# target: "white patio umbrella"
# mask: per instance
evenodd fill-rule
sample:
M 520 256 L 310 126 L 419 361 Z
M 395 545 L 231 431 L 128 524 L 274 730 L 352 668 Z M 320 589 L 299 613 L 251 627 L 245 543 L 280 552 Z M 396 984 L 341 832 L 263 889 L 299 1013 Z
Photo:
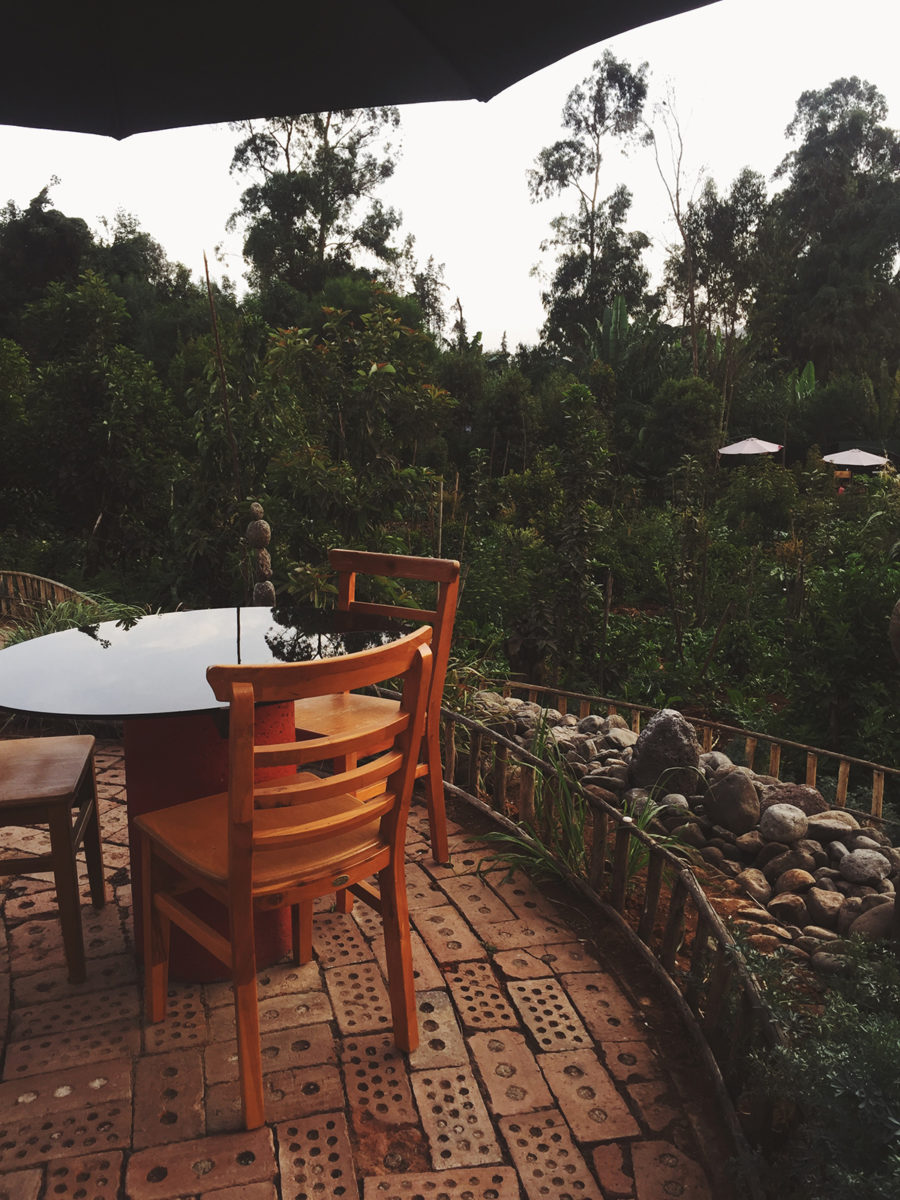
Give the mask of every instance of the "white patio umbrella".
M 888 461 L 886 457 L 872 454 L 856 448 L 823 456 L 824 461 L 836 466 L 851 467 L 885 466 Z
M 719 454 L 732 455 L 754 455 L 772 453 L 782 449 L 781 445 L 769 442 L 753 437 L 749 437 L 733 444 L 719 449 Z

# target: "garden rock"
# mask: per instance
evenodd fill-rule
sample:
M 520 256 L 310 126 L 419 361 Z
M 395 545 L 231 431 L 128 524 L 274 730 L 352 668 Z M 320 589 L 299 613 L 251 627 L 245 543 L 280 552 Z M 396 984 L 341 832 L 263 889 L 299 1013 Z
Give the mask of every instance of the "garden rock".
M 877 940 L 886 939 L 891 936 L 896 902 L 894 899 L 883 899 L 881 903 L 860 913 L 849 927 L 849 935 L 860 935 L 870 940 Z
M 636 786 L 654 787 L 662 779 L 667 791 L 693 791 L 699 770 L 700 748 L 693 726 L 677 710 L 665 709 L 653 715 L 635 741 L 631 770 L 632 783 Z
M 762 811 L 776 804 L 789 804 L 800 808 L 808 817 L 828 810 L 829 806 L 819 791 L 809 785 L 775 782 L 767 785 L 764 789 L 761 798 L 760 806 Z
M 815 925 L 833 929 L 837 923 L 839 914 L 845 901 L 841 893 L 827 890 L 817 886 L 812 886 L 804 896 L 810 919 Z
M 772 886 L 775 893 L 793 892 L 797 893 L 804 892 L 813 887 L 816 881 L 814 876 L 805 870 L 797 868 L 792 868 L 780 875 Z
M 774 895 L 767 905 L 769 911 L 785 924 L 808 924 L 809 915 L 803 897 L 793 891 Z
M 851 851 L 841 860 L 839 869 L 843 878 L 852 883 L 865 885 L 877 883 L 886 878 L 890 872 L 890 862 L 881 852 L 864 849 Z
M 847 838 L 853 830 L 859 830 L 859 823 L 853 815 L 843 810 L 828 809 L 810 817 L 808 827 L 808 835 L 821 842 Z
M 735 876 L 735 881 L 744 892 L 759 903 L 765 905 L 772 896 L 772 888 L 761 871 L 753 868 L 747 868 Z
M 748 832 L 758 824 L 760 815 L 759 799 L 751 780 L 740 770 L 731 770 L 716 776 L 710 785 L 710 790 L 705 800 L 705 806 L 712 821 L 739 835 Z
M 784 842 L 790 844 L 798 841 L 806 836 L 808 825 L 808 818 L 802 809 L 792 804 L 777 803 L 762 811 L 759 820 L 759 831 L 762 837 L 768 841 Z

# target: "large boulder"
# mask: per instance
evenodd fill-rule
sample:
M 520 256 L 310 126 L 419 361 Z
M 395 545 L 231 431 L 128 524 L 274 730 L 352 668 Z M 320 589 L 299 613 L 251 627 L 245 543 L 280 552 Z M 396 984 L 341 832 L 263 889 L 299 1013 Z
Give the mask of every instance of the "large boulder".
M 655 714 L 643 729 L 634 745 L 631 766 L 631 781 L 633 786 L 652 788 L 660 781 L 666 792 L 680 792 L 690 796 L 696 789 L 700 766 L 700 747 L 693 727 L 678 711 L 665 709 Z
M 713 823 L 724 827 L 737 835 L 746 834 L 758 825 L 760 814 L 759 797 L 751 779 L 742 770 L 735 769 L 717 775 L 710 785 L 708 794 L 704 798 L 704 806 Z
M 761 797 L 761 810 L 763 811 L 776 804 L 791 804 L 802 810 L 808 817 L 828 810 L 829 806 L 820 792 L 815 788 L 808 785 L 778 782 L 764 787 Z

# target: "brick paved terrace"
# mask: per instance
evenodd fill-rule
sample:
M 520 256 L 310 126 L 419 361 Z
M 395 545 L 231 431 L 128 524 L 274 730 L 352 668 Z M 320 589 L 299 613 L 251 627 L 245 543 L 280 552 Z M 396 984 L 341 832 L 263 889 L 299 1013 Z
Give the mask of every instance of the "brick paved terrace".
M 429 857 L 425 808 L 413 809 L 406 849 L 421 1045 L 408 1059 L 393 1048 L 378 919 L 361 905 L 350 916 L 322 910 L 315 920 L 315 960 L 299 969 L 288 963 L 259 972 L 268 1125 L 250 1134 L 241 1130 L 230 985 L 172 983 L 167 1022 L 145 1026 L 133 946 L 124 771 L 119 744 L 98 743 L 98 771 L 109 904 L 102 910 L 83 907 L 89 978 L 80 986 L 68 985 L 51 879 L 46 875 L 4 880 L 0 933 L 0 1200 L 169 1200 L 178 1196 L 222 1200 L 726 1200 L 733 1196 L 733 1145 L 678 1019 L 654 993 L 639 959 L 611 932 L 598 927 L 592 940 L 575 912 L 492 859 L 490 846 L 452 824 L 453 867 L 436 868 Z M 35 831 L 0 830 L 1 850 L 32 849 Z

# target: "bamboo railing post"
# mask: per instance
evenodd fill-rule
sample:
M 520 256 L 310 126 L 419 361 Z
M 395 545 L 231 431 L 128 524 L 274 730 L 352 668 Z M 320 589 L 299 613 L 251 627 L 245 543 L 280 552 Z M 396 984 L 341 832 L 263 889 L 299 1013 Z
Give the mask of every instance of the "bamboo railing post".
M 482 733 L 471 729 L 470 735 L 468 774 L 468 788 L 471 795 L 480 798 L 480 790 L 479 783 L 482 742 Z
M 631 834 L 632 818 L 626 816 L 616 830 L 611 895 L 611 905 L 618 912 L 622 912 L 628 880 L 628 862 Z
M 774 742 L 770 744 L 769 763 L 769 775 L 779 779 L 781 760 L 781 746 Z
M 702 910 L 698 910 L 696 927 L 691 951 L 690 966 L 690 973 L 685 988 L 685 999 L 692 1010 L 696 1013 L 699 999 L 701 982 L 708 953 L 708 940 L 709 930 L 707 920 Z
M 504 745 L 498 744 L 495 749 L 493 776 L 493 789 L 492 806 L 497 812 L 505 813 L 508 776 L 508 748 Z
M 456 722 L 452 719 L 445 720 L 443 729 L 444 751 L 444 780 L 451 783 L 455 782 L 455 776 L 457 756 L 456 739 Z
M 838 807 L 845 807 L 847 798 L 850 767 L 850 763 L 842 759 L 839 763 L 835 802 Z
M 818 755 L 814 752 L 808 750 L 806 758 L 806 775 L 805 782 L 807 786 L 815 787 L 817 778 Z
M 590 874 L 589 881 L 592 888 L 598 893 L 602 891 L 607 868 L 607 861 L 609 841 L 609 827 L 610 819 L 607 812 L 594 810 L 590 862 Z
M 534 801 L 535 785 L 535 769 L 522 763 L 521 768 L 521 782 L 519 800 L 519 819 L 533 829 L 535 820 L 535 805 Z
M 757 744 L 757 739 L 751 736 L 746 738 L 745 743 L 745 749 L 746 765 L 748 769 L 753 770 L 754 761 Z
M 646 878 L 644 903 L 638 928 L 637 935 L 646 945 L 650 945 L 659 904 L 664 859 L 663 855 L 654 849 L 650 853 Z
M 871 811 L 872 815 L 880 818 L 883 814 L 884 772 L 876 769 L 873 773 L 873 781 Z
M 671 892 L 668 915 L 659 956 L 659 960 L 667 973 L 671 975 L 674 968 L 675 958 L 683 938 L 685 925 L 685 905 L 688 894 L 688 890 L 680 874 L 676 879 Z

